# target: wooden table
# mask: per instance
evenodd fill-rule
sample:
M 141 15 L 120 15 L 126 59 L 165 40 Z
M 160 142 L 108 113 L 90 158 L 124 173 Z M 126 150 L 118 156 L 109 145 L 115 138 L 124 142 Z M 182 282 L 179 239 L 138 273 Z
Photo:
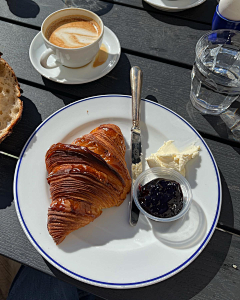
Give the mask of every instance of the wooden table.
M 196 42 L 206 31 L 211 29 L 211 22 L 217 2 L 216 0 L 208 0 L 203 4 L 193 9 L 177 13 L 170 13 L 158 11 L 140 0 L 122 0 L 90 1 L 82 0 L 82 7 L 93 11 L 100 15 L 104 23 L 116 33 L 122 46 L 121 58 L 115 69 L 103 78 L 89 84 L 69 86 L 56 83 L 46 79 L 36 72 L 30 62 L 28 54 L 29 46 L 34 36 L 39 32 L 42 21 L 52 12 L 65 7 L 60 0 L 20 0 L 0 0 L 1 7 L 0 14 L 0 51 L 4 53 L 3 58 L 11 65 L 17 76 L 23 92 L 21 98 L 24 104 L 23 118 L 14 129 L 14 133 L 0 145 L 0 151 L 13 155 L 18 156 L 26 141 L 37 126 L 52 113 L 75 100 L 95 95 L 108 94 L 130 94 L 129 72 L 132 65 L 139 65 L 143 71 L 144 77 L 142 97 L 158 102 L 173 110 L 192 124 L 203 137 L 211 149 L 220 170 L 223 193 L 222 209 L 217 229 L 206 248 L 192 264 L 175 276 L 158 284 L 143 288 L 126 290 L 104 289 L 79 282 L 61 273 L 45 261 L 32 246 L 23 232 L 16 215 L 13 200 L 13 183 L 14 171 L 17 159 L 0 153 L 0 254 L 59 278 L 73 284 L 82 289 L 109 300 L 128 299 L 179 299 L 216 299 L 220 300 L 239 299 L 240 265 L 240 158 L 240 144 L 236 137 L 240 132 L 240 126 L 231 127 L 236 120 L 229 125 L 225 122 L 228 115 L 216 116 L 204 116 L 194 109 L 189 101 L 191 67 L 194 61 L 194 53 Z M 237 100 L 229 110 L 237 120 L 240 104 Z

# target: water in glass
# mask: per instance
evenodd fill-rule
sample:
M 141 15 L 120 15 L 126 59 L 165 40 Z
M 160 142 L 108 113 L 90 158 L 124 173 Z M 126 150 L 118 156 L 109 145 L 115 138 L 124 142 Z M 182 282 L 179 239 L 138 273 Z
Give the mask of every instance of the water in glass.
M 226 39 L 226 34 L 216 34 L 213 32 L 203 37 L 199 41 L 196 47 L 196 57 L 191 76 L 191 89 L 190 98 L 193 105 L 203 113 L 212 114 L 219 114 L 226 110 L 230 106 L 232 102 L 236 100 L 240 94 L 240 33 L 237 33 L 239 41 L 239 44 L 235 42 L 238 40 L 233 37 L 231 32 Z M 225 38 L 221 39 L 220 36 Z

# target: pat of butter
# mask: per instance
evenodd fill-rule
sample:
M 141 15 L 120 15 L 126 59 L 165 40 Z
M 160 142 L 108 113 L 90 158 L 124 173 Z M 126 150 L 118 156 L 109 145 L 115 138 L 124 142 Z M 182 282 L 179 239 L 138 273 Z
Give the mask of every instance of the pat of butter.
M 132 176 L 133 184 L 135 180 L 142 172 L 142 164 L 141 162 L 137 164 L 132 164 Z
M 165 141 L 162 147 L 160 147 L 158 151 L 147 158 L 146 159 L 150 168 L 157 167 L 163 167 L 173 169 L 185 176 L 185 167 L 186 163 L 195 157 L 199 155 L 200 146 L 191 145 L 188 148 L 181 152 L 177 149 L 173 143 L 175 141 L 171 140 L 170 140 L 166 142 Z

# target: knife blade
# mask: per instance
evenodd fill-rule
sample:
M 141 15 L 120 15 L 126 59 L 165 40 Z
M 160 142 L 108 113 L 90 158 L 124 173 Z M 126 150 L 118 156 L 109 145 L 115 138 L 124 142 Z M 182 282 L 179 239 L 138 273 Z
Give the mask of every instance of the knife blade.
M 130 75 L 131 86 L 132 96 L 132 116 L 131 139 L 131 169 L 132 187 L 137 177 L 142 171 L 142 155 L 141 132 L 140 125 L 141 103 L 142 76 L 142 72 L 140 68 L 136 66 L 131 68 Z M 129 210 L 129 222 L 131 226 L 136 226 L 139 216 L 139 210 L 136 205 L 134 201 L 132 192 L 133 188 L 131 190 Z

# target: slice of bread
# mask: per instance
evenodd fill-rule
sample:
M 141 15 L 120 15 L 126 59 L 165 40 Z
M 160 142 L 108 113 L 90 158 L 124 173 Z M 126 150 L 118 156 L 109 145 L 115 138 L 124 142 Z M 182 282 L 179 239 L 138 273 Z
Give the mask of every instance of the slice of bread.
M 23 107 L 23 102 L 19 99 L 20 95 L 20 88 L 17 79 L 13 70 L 4 59 L 1 58 L 2 53 L 0 53 L 0 143 L 9 135 L 10 135 L 15 124 L 20 120 L 22 113 Z

